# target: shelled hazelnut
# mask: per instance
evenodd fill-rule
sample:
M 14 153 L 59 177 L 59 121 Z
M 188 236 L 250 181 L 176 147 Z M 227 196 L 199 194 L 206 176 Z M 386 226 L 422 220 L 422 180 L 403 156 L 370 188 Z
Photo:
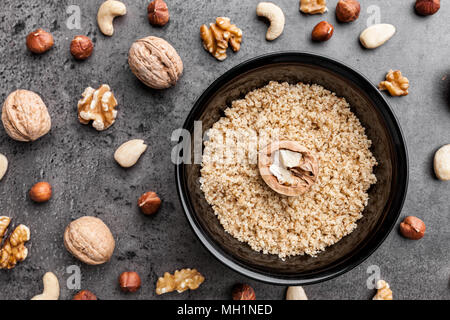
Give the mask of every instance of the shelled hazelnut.
M 326 21 L 322 21 L 316 25 L 312 32 L 312 40 L 320 42 L 327 41 L 332 37 L 334 32 L 334 28 L 331 24 Z
M 120 275 L 119 279 L 119 283 L 120 287 L 123 292 L 135 292 L 140 288 L 141 284 L 141 280 L 139 276 L 136 272 L 124 272 Z
M 95 294 L 88 290 L 82 290 L 74 296 L 72 300 L 98 300 Z
M 418 14 L 423 16 L 427 16 L 432 15 L 438 12 L 440 8 L 440 0 L 417 0 L 415 4 L 415 9 Z
M 82 35 L 77 35 L 79 36 L 75 36 L 71 43 L 70 47 L 70 51 L 73 57 L 78 60 L 85 60 L 91 56 L 93 51 L 94 47 L 93 43 L 89 37 Z
M 148 9 L 148 18 L 151 25 L 161 27 L 165 25 L 169 22 L 170 16 L 167 4 L 162 0 L 154 0 L 149 4 Z
M 402 235 L 406 238 L 413 240 L 418 240 L 422 238 L 424 236 L 426 229 L 425 223 L 420 219 L 416 217 L 412 216 L 408 216 L 401 222 L 400 227 L 400 231 Z
M 156 213 L 159 209 L 161 205 L 161 200 L 155 192 L 147 192 L 140 197 L 138 201 L 138 205 L 142 213 L 146 215 L 152 215 Z
M 361 7 L 359 1 L 355 0 L 340 0 L 337 5 L 336 8 L 336 15 L 337 19 L 341 22 L 351 22 L 357 20 L 360 14 Z
M 54 44 L 54 40 L 52 35 L 44 30 L 42 29 L 37 29 L 29 34 L 26 39 L 26 44 L 28 49 L 32 52 L 36 54 L 42 54 L 48 51 L 52 48 Z
M 246 284 L 237 284 L 233 287 L 232 294 L 232 299 L 235 300 L 256 300 L 256 297 L 254 289 L 250 286 Z
M 51 185 L 47 182 L 41 182 L 37 183 L 30 189 L 29 194 L 30 197 L 34 202 L 41 203 L 49 201 L 52 195 L 52 189 Z

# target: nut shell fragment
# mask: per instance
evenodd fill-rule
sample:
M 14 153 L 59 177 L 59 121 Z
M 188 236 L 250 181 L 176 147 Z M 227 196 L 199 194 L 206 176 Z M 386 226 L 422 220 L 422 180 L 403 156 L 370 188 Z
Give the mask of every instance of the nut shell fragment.
M 258 163 L 259 170 L 262 178 L 271 189 L 280 194 L 288 196 L 297 196 L 304 193 L 316 182 L 319 170 L 318 160 L 316 158 L 308 149 L 300 145 L 294 141 L 275 141 L 268 145 L 259 152 Z M 289 150 L 298 153 L 302 155 L 300 164 L 296 167 L 289 170 L 290 177 L 283 183 L 280 182 L 280 177 L 276 177 L 272 169 L 274 164 L 274 155 L 281 150 Z
M 151 36 L 135 41 L 131 47 L 129 53 L 128 61 L 130 68 L 137 78 L 150 88 L 159 89 L 165 89 L 174 86 L 179 79 L 183 71 L 183 63 L 180 57 L 174 48 L 168 42 L 161 38 Z
M 48 133 L 51 127 L 51 120 L 47 108 L 39 95 L 31 91 L 25 90 L 18 90 L 11 93 L 7 98 L 3 105 L 2 112 L 2 122 L 7 133 L 12 139 L 25 142 L 34 141 Z
M 64 243 L 67 250 L 75 257 L 86 264 L 93 265 L 97 265 L 105 263 L 111 259 L 115 246 L 115 241 L 109 228 L 105 225 L 103 221 L 95 217 L 85 216 L 74 221 L 67 226 L 64 236 Z
M 164 275 L 164 277 L 160 277 L 157 282 L 156 294 L 159 295 L 171 292 L 176 290 L 179 294 L 189 289 L 191 290 L 195 290 L 204 282 L 205 278 L 195 269 L 183 269 L 175 271 L 174 276 L 167 272 Z

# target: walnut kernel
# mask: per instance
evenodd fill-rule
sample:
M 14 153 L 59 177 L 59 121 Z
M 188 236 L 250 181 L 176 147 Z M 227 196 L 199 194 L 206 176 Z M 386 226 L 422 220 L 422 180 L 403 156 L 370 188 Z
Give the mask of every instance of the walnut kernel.
M 179 294 L 189 289 L 191 290 L 195 290 L 204 282 L 205 278 L 195 269 L 183 269 L 175 271 L 174 276 L 167 272 L 164 275 L 164 277 L 160 277 L 157 282 L 156 294 L 159 295 L 171 292 L 176 290 Z
M 408 95 L 409 83 L 409 79 L 403 76 L 402 75 L 401 71 L 397 70 L 396 71 L 390 70 L 386 76 L 386 81 L 380 82 L 379 87 L 380 90 L 387 90 L 393 96 L 404 96 Z
M 28 255 L 28 250 L 25 246 L 25 243 L 30 240 L 30 231 L 28 227 L 22 224 L 17 227 L 5 241 L 0 251 L 0 269 L 11 269 L 15 267 L 17 263 L 25 260 Z M 5 235 L 10 222 L 11 221 L 9 217 L 0 217 L 0 244 L 1 246 L 1 241 Z
M 300 9 L 303 13 L 312 14 L 322 14 L 326 12 L 327 10 L 327 4 L 326 0 L 300 0 Z
M 377 291 L 376 295 L 373 298 L 373 300 L 393 300 L 393 294 L 388 283 L 387 282 L 383 280 L 379 280 L 376 285 Z
M 115 122 L 117 115 L 115 108 L 118 104 L 109 86 L 107 85 L 102 85 L 96 90 L 90 87 L 87 88 L 82 95 L 84 97 L 78 103 L 78 115 L 79 121 L 83 124 L 87 124 L 91 121 L 93 121 L 92 125 L 96 130 L 101 131 L 108 129 Z
M 218 17 L 215 23 L 211 23 L 209 28 L 205 25 L 200 26 L 200 33 L 204 48 L 218 60 L 221 61 L 225 60 L 227 56 L 226 52 L 229 44 L 234 52 L 239 52 L 242 41 L 242 30 L 235 25 L 231 23 L 229 18 L 225 17 Z

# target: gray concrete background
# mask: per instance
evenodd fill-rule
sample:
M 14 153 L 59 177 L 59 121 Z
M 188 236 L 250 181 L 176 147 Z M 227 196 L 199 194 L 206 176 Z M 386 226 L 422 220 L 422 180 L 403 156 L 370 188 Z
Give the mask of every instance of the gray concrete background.
M 0 128 L 0 151 L 10 160 L 10 168 L 0 185 L 0 214 L 11 216 L 14 224 L 25 223 L 32 231 L 28 259 L 10 271 L 0 270 L 0 299 L 28 299 L 42 290 L 41 278 L 46 271 L 54 271 L 59 277 L 62 288 L 61 299 L 70 299 L 75 292 L 66 288 L 67 266 L 81 266 L 83 289 L 89 289 L 103 299 L 229 299 L 231 286 L 237 282 L 246 282 L 253 286 L 259 299 L 284 299 L 285 288 L 252 281 L 230 270 L 214 259 L 202 246 L 189 227 L 177 198 L 172 164 L 170 158 L 172 130 L 180 127 L 196 99 L 218 76 L 239 63 L 261 54 L 284 50 L 309 51 L 329 56 L 345 62 L 378 83 L 390 68 L 400 69 L 411 81 L 410 96 L 389 99 L 406 135 L 410 159 L 410 188 L 402 215 L 417 215 L 427 224 L 427 235 L 418 242 L 404 240 L 395 230 L 367 261 L 352 271 L 333 280 L 304 288 L 311 299 L 369 299 L 375 291 L 366 288 L 367 267 L 377 265 L 398 299 L 449 299 L 450 257 L 449 249 L 450 221 L 448 198 L 450 185 L 435 179 L 432 169 L 432 157 L 437 148 L 450 142 L 449 132 L 450 112 L 448 100 L 450 63 L 448 57 L 448 37 L 450 6 L 444 1 L 437 15 L 426 18 L 417 16 L 413 9 L 414 1 L 362 0 L 361 18 L 353 24 L 338 24 L 334 16 L 335 0 L 328 0 L 331 11 L 324 15 L 306 16 L 298 12 L 298 0 L 275 1 L 286 13 L 286 27 L 283 35 L 275 42 L 265 42 L 266 24 L 255 16 L 256 0 L 191 0 L 167 0 L 171 14 L 171 22 L 162 29 L 150 27 L 146 15 L 147 0 L 125 0 L 129 14 L 115 21 L 115 35 L 111 38 L 104 37 L 97 28 L 96 15 L 101 0 L 26 1 L 22 0 L 2 0 L 0 16 L 0 100 L 4 101 L 8 94 L 18 88 L 33 90 L 42 96 L 52 117 L 52 130 L 47 136 L 33 143 L 25 144 L 14 141 Z M 176 87 L 165 91 L 150 90 L 140 83 L 129 70 L 127 63 L 128 50 L 134 40 L 150 35 L 163 37 L 175 47 L 184 61 L 184 75 Z M 109 225 L 116 239 L 116 248 L 112 261 L 102 266 L 87 266 L 72 258 L 63 245 L 62 236 L 67 223 L 84 215 L 98 216 Z M 76 103 L 87 86 L 96 87 L 103 83 L 111 85 L 119 102 L 119 117 L 113 127 L 102 133 L 77 121 Z M 216 16 L 227 16 L 244 31 L 244 41 L 240 52 L 219 63 L 202 48 L 198 29 L 201 24 L 213 22 Z M 165 272 L 186 267 L 196 267 L 207 279 L 198 291 L 154 296 L 156 279 Z M 380 8 L 381 22 L 394 24 L 399 31 L 385 46 L 373 51 L 363 50 L 358 41 L 359 34 L 366 26 L 371 14 L 367 10 L 371 4 Z M 123 170 L 113 160 L 113 152 L 121 143 L 132 138 L 144 138 L 150 147 L 135 168 Z M 55 47 L 45 55 L 35 56 L 26 51 L 25 36 L 38 26 L 51 31 L 55 38 Z M 88 61 L 80 63 L 73 60 L 69 52 L 70 39 L 77 34 L 89 35 L 95 42 L 95 53 Z M 151 219 L 141 215 L 135 205 L 139 196 L 150 189 L 158 192 L 164 202 L 160 213 Z M 54 187 L 54 198 L 43 206 L 32 203 L 26 195 L 30 187 L 39 180 L 48 180 Z M 118 288 L 117 277 L 124 270 L 137 270 L 144 284 L 137 294 L 122 294 Z M 335 35 L 329 42 L 318 44 L 310 42 L 310 33 L 315 24 L 326 19 L 335 25 Z M 69 30 L 66 25 L 68 5 L 80 5 L 82 15 L 81 30 Z

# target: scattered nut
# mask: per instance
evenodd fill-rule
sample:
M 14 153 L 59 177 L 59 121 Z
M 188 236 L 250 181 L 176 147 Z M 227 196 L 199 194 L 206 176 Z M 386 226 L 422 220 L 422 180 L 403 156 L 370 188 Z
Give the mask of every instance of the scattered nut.
M 273 3 L 269 2 L 262 2 L 258 4 L 256 11 L 257 15 L 258 16 L 267 18 L 270 22 L 270 26 L 266 34 L 266 40 L 270 41 L 274 40 L 280 36 L 283 32 L 285 24 L 285 17 L 283 12 L 281 8 Z
M 117 117 L 117 110 L 114 110 L 118 104 L 109 86 L 104 84 L 96 90 L 90 87 L 85 90 L 82 95 L 83 98 L 78 102 L 78 119 L 83 124 L 88 124 L 92 121 L 92 125 L 97 131 L 102 131 L 107 129 L 114 124 Z
M 29 34 L 26 39 L 26 44 L 28 49 L 32 52 L 36 54 L 42 54 L 48 51 L 52 48 L 54 44 L 54 40 L 52 35 L 44 30 L 42 29 L 37 29 Z
M 125 168 L 129 168 L 135 165 L 139 159 L 146 150 L 148 146 L 144 142 L 144 140 L 137 139 L 131 140 L 121 145 L 116 151 L 114 155 L 114 159 L 118 162 L 119 165 Z
M 183 269 L 179 271 L 178 270 L 172 275 L 167 272 L 164 275 L 164 277 L 160 277 L 157 282 L 156 294 L 159 295 L 171 292 L 176 290 L 179 294 L 189 289 L 191 290 L 195 290 L 204 282 L 205 278 L 195 269 Z
M 288 287 L 286 294 L 286 300 L 308 300 L 308 299 L 304 290 L 303 287 L 299 286 L 290 286 L 292 287 Z
M 288 196 L 297 196 L 306 192 L 314 184 L 317 179 L 319 168 L 318 161 L 314 155 L 307 149 L 294 141 L 277 141 L 271 143 L 261 150 L 259 154 L 258 165 L 261 176 L 270 188 L 276 192 Z
M 400 231 L 402 235 L 406 238 L 413 240 L 418 240 L 422 238 L 424 236 L 426 229 L 425 223 L 420 219 L 416 217 L 412 216 L 408 216 L 401 222 L 400 227 Z
M 379 280 L 376 285 L 377 291 L 376 295 L 373 298 L 373 300 L 393 300 L 393 294 L 388 283 L 387 282 L 383 280 Z
M 72 300 L 98 300 L 95 294 L 88 290 L 82 290 L 74 296 Z
M 71 43 L 70 50 L 71 53 L 74 58 L 78 60 L 85 60 L 90 57 L 93 51 L 94 47 L 93 43 L 89 37 L 82 35 L 77 35 L 79 36 L 75 36 Z
M 109 228 L 105 225 L 103 221 L 94 217 L 85 216 L 70 223 L 66 229 L 64 235 L 64 244 L 66 248 L 74 257 L 87 264 L 92 265 L 97 265 L 105 263 L 109 261 L 113 253 L 115 246 L 115 241 Z
M 417 13 L 424 16 L 432 15 L 438 12 L 440 8 L 440 0 L 416 0 L 415 7 Z
M 31 300 L 58 300 L 59 298 L 60 292 L 60 288 L 58 279 L 55 274 L 51 272 L 47 272 L 43 277 L 43 281 L 44 289 L 42 294 L 33 297 Z
M 438 179 L 445 181 L 449 181 L 450 179 L 450 145 L 445 145 L 439 149 L 435 154 L 434 159 L 434 170 L 436 175 Z
M 155 192 L 147 192 L 140 197 L 138 201 L 138 205 L 142 213 L 146 215 L 152 215 L 156 213 L 159 209 L 161 205 L 161 200 Z
M 229 44 L 234 52 L 239 52 L 242 41 L 242 30 L 235 25 L 231 23 L 229 18 L 225 17 L 218 17 L 215 23 L 211 23 L 209 28 L 205 25 L 200 26 L 200 35 L 205 49 L 218 60 L 223 62 L 227 57 L 227 49 Z
M 8 168 L 8 161 L 6 157 L 2 154 L 0 154 L 0 181 L 1 181 L 6 173 L 6 172 Z M 1 239 L 0 241 L 1 243 Z
M 8 227 L 11 221 L 11 218 L 4 216 L 0 216 L 0 246 L 1 246 L 3 239 L 3 238 L 5 235 Z
M 114 0 L 107 0 L 99 8 L 97 16 L 97 20 L 100 30 L 104 35 L 109 36 L 113 36 L 114 30 L 113 21 L 115 17 L 125 15 L 127 12 L 126 6 L 122 2 Z
M 348 22 L 352 22 L 358 19 L 360 12 L 361 9 L 359 1 L 355 0 L 340 0 L 337 5 L 336 10 L 336 16 L 339 21 L 347 23 Z
M 326 3 L 327 5 L 326 0 L 300 0 L 300 11 L 307 14 L 322 14 L 326 12 L 327 10 Z
M 389 24 L 377 24 L 371 26 L 367 28 L 361 33 L 360 37 L 360 41 L 365 48 L 369 49 L 373 49 L 378 47 L 382 45 L 386 42 L 391 38 L 392 38 L 396 31 L 396 29 L 393 25 Z
M 41 182 L 37 183 L 30 189 L 29 194 L 30 198 L 35 202 L 39 203 L 43 203 L 48 201 L 51 199 L 52 193 L 52 189 L 51 185 L 47 182 Z
M 25 243 L 30 240 L 30 231 L 28 227 L 21 224 L 15 228 L 15 229 L 5 241 L 1 247 L 0 254 L 0 269 L 11 269 L 15 267 L 17 263 L 25 260 L 28 255 L 28 250 L 25 246 Z M 11 220 L 10 218 L 5 216 L 0 216 L 0 246 L 2 243 L 2 241 L 10 224 Z
M 235 300 L 256 300 L 256 297 L 254 289 L 250 286 L 246 284 L 237 284 L 233 287 L 232 292 L 232 299 Z
M 183 71 L 183 63 L 180 57 L 174 48 L 165 40 L 157 37 L 150 36 L 136 41 L 131 47 L 129 54 L 128 61 L 130 68 L 137 78 L 150 88 L 159 89 L 165 89 L 175 85 L 179 79 Z
M 119 283 L 120 287 L 123 292 L 135 292 L 140 288 L 141 284 L 141 280 L 139 276 L 136 272 L 124 272 L 120 275 L 119 279 Z
M 170 16 L 168 8 L 166 3 L 162 0 L 154 0 L 149 4 L 148 9 L 148 18 L 151 25 L 161 27 L 165 25 L 169 22 Z
M 401 75 L 403 74 L 398 70 L 395 71 L 391 70 L 386 74 L 386 81 L 380 82 L 379 87 L 380 90 L 388 90 L 391 96 L 404 96 L 408 95 L 409 83 L 409 79 Z
M 322 41 L 327 41 L 332 37 L 334 32 L 334 28 L 331 24 L 326 21 L 322 21 L 316 25 L 312 32 L 312 40 L 315 41 L 324 42 Z
M 12 139 L 25 142 L 34 141 L 48 133 L 51 127 L 51 120 L 47 108 L 39 95 L 31 91 L 25 90 L 18 90 L 11 93 L 7 98 L 3 105 L 2 114 L 2 122 L 7 133 Z

